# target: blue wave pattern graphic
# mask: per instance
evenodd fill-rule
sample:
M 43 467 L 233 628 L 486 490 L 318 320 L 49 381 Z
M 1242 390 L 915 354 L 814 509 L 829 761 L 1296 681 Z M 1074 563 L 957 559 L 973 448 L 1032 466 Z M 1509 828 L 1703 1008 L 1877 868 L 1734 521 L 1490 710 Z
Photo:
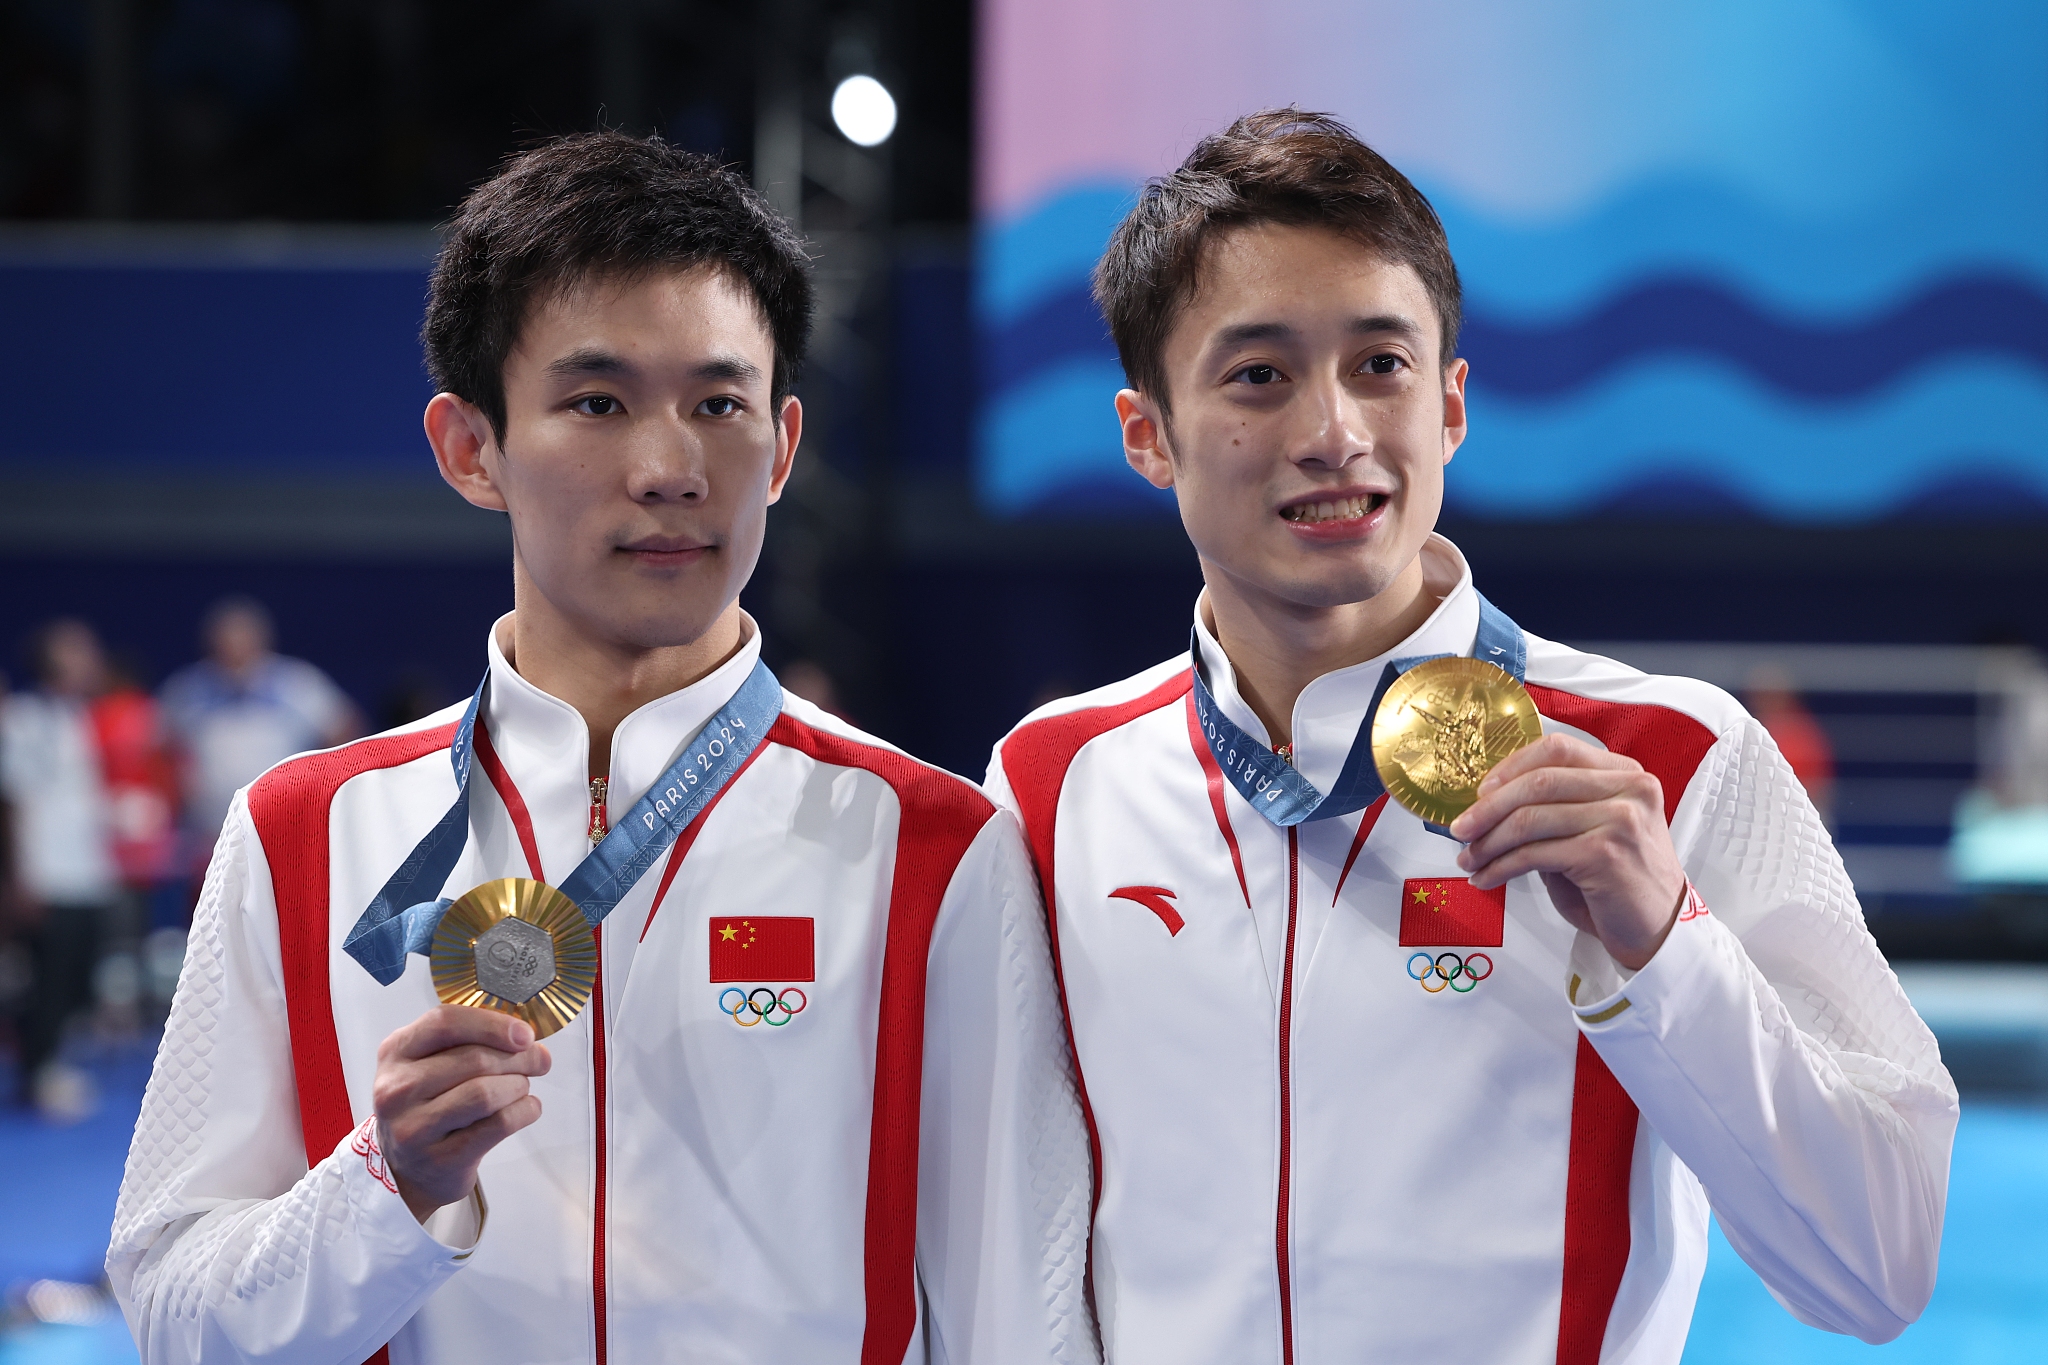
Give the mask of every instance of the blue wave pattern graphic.
M 1847 323 L 1804 322 L 1767 313 L 1714 281 L 1662 280 L 1641 285 L 1562 325 L 1518 325 L 1481 312 L 1467 322 L 1460 349 L 1473 365 L 1476 383 L 1487 391 L 1534 399 L 1572 394 L 1625 366 L 1654 356 L 1699 356 L 1737 367 L 1758 385 L 1814 399 L 1859 396 L 1907 377 L 1936 360 L 1959 354 L 2011 359 L 2048 373 L 2048 297 L 2023 279 L 1990 277 L 1956 279 L 1937 284 L 1881 316 Z
M 1452 507 L 1483 515 L 1554 518 L 1631 505 L 1836 522 L 1915 509 L 1962 517 L 2048 508 L 2048 228 L 2021 233 L 2026 212 L 1971 218 L 1925 213 L 1846 234 L 1775 223 L 1716 189 L 1663 186 L 1628 197 L 1576 223 L 1516 232 L 1447 207 L 1444 214 L 1469 290 L 1463 351 L 1474 364 L 1472 435 L 1448 482 Z M 982 499 L 998 514 L 1113 514 L 1159 505 L 1124 468 L 1110 401 L 1123 376 L 1086 286 L 1086 269 L 1132 198 L 1129 188 L 1081 187 L 1015 222 L 985 231 L 978 301 L 984 400 L 977 472 Z
M 1854 403 L 1811 402 L 1759 385 L 1737 367 L 1716 361 L 1650 361 L 1630 366 L 1566 402 L 1523 401 L 1474 386 L 1470 403 L 1471 434 L 1447 471 L 1447 498 L 1461 511 L 1506 518 L 1569 516 L 1666 490 L 1662 510 L 1713 513 L 1741 508 L 1793 521 L 1834 522 L 1879 517 L 1933 499 L 1955 514 L 1972 511 L 1962 494 L 1974 489 L 1993 499 L 1981 510 L 2010 515 L 2012 498 L 2048 505 L 2048 374 L 2033 366 L 1950 358 Z M 1669 494 L 1695 488 L 1691 506 Z
M 1887 313 L 1937 280 L 1997 274 L 2029 281 L 2036 290 L 2048 290 L 2048 190 L 2017 174 L 2007 181 L 2007 192 L 1991 199 L 1969 184 L 1927 180 L 1905 195 L 1885 195 L 1849 219 L 1795 216 L 1768 208 L 1713 182 L 1670 178 L 1635 186 L 1573 218 L 1548 225 L 1506 221 L 1475 210 L 1438 186 L 1422 185 L 1440 214 L 1468 293 L 1468 305 L 1523 324 L 1583 316 L 1642 281 L 1677 277 L 1719 280 L 1734 295 L 1767 301 L 1783 316 L 1842 317 Z
M 1700 355 L 1738 366 L 1762 385 L 1810 397 L 1850 397 L 1887 384 L 1937 358 L 1959 353 L 2008 357 L 2048 370 L 2048 296 L 2027 281 L 2006 276 L 1946 280 L 1879 317 L 1842 323 L 1800 321 L 1769 314 L 1715 281 L 1678 279 L 1647 282 L 1581 316 L 1554 325 L 1521 323 L 1478 311 L 1466 323 L 1460 348 L 1487 389 L 1528 398 L 1567 395 L 1638 359 L 1669 355 Z M 1115 357 L 1105 326 L 1086 286 L 1051 293 L 1003 326 L 984 329 L 986 393 L 998 396 L 1046 369 L 1079 358 Z

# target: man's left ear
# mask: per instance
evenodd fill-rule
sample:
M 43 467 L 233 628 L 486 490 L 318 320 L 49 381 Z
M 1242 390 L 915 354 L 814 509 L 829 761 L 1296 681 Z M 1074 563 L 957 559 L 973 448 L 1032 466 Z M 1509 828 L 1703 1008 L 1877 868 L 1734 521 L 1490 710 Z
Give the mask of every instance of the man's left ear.
M 776 428 L 776 448 L 766 503 L 772 504 L 778 501 L 790 476 L 795 456 L 802 432 L 803 414 L 800 400 L 795 395 L 788 395 L 783 398 L 777 411 Z
M 1448 464 L 1468 433 L 1465 387 L 1469 371 L 1468 361 L 1458 357 L 1444 370 L 1444 390 L 1443 417 L 1445 436 L 1444 463 Z

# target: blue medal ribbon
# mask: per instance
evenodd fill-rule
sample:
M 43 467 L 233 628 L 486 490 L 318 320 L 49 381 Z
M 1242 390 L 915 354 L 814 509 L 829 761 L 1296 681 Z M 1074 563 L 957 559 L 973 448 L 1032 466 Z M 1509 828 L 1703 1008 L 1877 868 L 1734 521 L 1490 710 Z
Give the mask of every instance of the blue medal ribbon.
M 593 928 L 600 923 L 745 763 L 781 713 L 783 689 L 766 665 L 758 662 L 731 700 L 708 721 L 682 753 L 558 888 L 577 905 Z M 403 974 L 407 953 L 426 954 L 451 899 L 418 900 L 418 896 L 440 892 L 466 845 L 475 723 L 488 695 L 488 673 L 464 713 L 449 751 L 458 789 L 455 802 L 392 875 L 350 931 L 343 946 L 379 983 L 389 985 Z
M 1448 655 L 1436 654 L 1397 658 L 1385 667 L 1336 782 L 1328 793 L 1321 792 L 1279 754 L 1247 734 L 1224 714 L 1208 687 L 1198 637 L 1190 641 L 1194 673 L 1193 696 L 1201 729 L 1223 774 L 1252 808 L 1274 825 L 1285 828 L 1362 810 L 1386 792 L 1371 754 L 1371 723 L 1386 692 L 1395 679 L 1418 664 Z M 1527 642 L 1519 626 L 1475 591 L 1480 613 L 1473 655 L 1498 665 L 1521 683 L 1526 678 Z

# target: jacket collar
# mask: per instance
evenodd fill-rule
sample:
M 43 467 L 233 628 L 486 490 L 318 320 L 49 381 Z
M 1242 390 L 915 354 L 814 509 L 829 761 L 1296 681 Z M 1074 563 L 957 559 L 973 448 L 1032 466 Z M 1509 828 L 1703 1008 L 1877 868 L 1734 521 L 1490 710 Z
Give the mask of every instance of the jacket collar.
M 1394 659 L 1433 654 L 1470 654 L 1478 631 L 1479 609 L 1469 567 L 1459 550 L 1445 537 L 1432 533 L 1421 549 L 1425 591 L 1442 599 L 1427 620 L 1399 644 L 1376 658 L 1319 676 L 1302 691 L 1291 713 L 1295 768 L 1321 791 L 1328 791 L 1335 784 L 1359 731 L 1385 666 Z M 1240 694 L 1231 663 L 1206 619 L 1206 591 L 1195 609 L 1195 637 L 1212 695 L 1227 717 L 1253 738 L 1270 745 L 1270 735 Z
M 506 657 L 500 643 L 500 630 L 510 634 L 510 614 L 493 625 L 487 645 L 491 684 L 484 719 L 493 746 L 528 809 L 547 880 L 559 883 L 589 851 L 589 730 L 578 710 L 527 681 Z M 760 658 L 760 633 L 755 622 L 743 613 L 745 640 L 735 655 L 699 681 L 648 702 L 628 715 L 614 732 L 608 766 L 608 819 L 624 813 L 652 786 L 695 734 L 737 692 Z

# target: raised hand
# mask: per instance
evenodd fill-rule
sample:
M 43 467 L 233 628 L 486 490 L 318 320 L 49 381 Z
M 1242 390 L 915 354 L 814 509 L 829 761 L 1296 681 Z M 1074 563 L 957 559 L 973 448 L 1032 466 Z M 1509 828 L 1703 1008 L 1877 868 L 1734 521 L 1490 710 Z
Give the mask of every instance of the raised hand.
M 1530 870 L 1540 873 L 1557 909 L 1574 927 L 1597 936 L 1615 960 L 1631 970 L 1640 969 L 1658 949 L 1675 919 L 1686 881 L 1665 822 L 1662 783 L 1637 762 L 1568 736 L 1553 734 L 1508 756 L 1481 782 L 1478 801 L 1450 825 L 1451 835 L 1467 845 L 1458 860 L 1477 888 L 1490 889 Z
M 547 1074 L 552 1058 L 527 1023 L 511 1016 L 480 1008 L 440 1005 L 388 1036 L 380 1046 L 373 1093 L 385 1159 L 410 1210 L 422 1222 L 438 1208 L 467 1197 L 476 1185 L 478 1163 L 493 1146 L 540 1117 L 541 1101 L 529 1093 L 529 1078 Z

